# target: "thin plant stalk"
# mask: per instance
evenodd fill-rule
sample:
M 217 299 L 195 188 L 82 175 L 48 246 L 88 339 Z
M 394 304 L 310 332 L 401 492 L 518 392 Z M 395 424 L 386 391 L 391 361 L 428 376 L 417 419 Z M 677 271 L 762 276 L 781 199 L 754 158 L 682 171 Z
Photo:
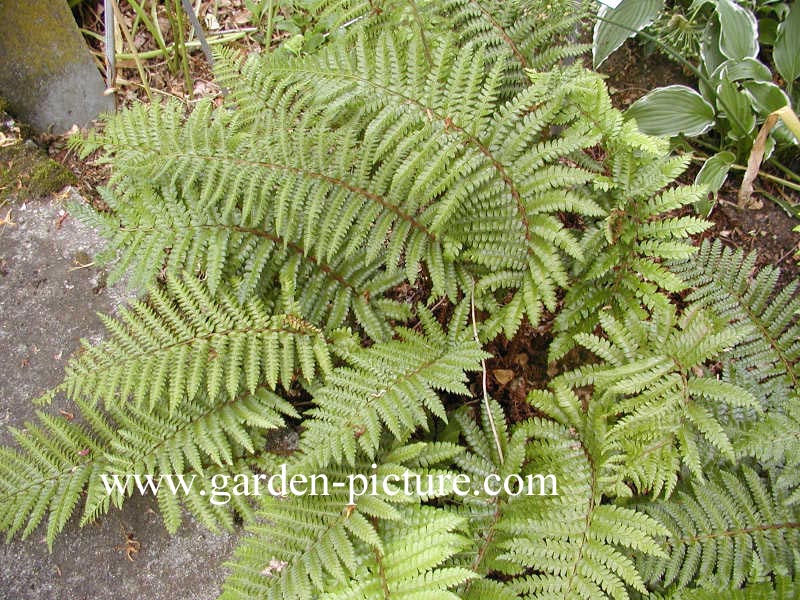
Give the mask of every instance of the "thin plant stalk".
M 90 37 L 96 40 L 101 42 L 105 42 L 105 37 L 95 32 L 85 28 L 79 28 L 80 33 L 85 36 Z
M 141 59 L 138 54 L 133 38 L 125 23 L 117 2 L 117 0 L 110 0 L 119 26 L 126 41 L 131 49 L 134 61 L 145 91 L 149 101 L 152 102 L 153 99 L 146 72 L 144 69 Z
M 769 160 L 770 164 L 774 166 L 784 173 L 788 177 L 793 178 L 796 182 L 800 183 L 800 176 L 789 168 L 776 159 L 772 157 Z
M 154 26 L 153 34 L 156 38 L 156 41 L 159 46 L 166 46 L 164 36 L 160 26 L 160 23 L 158 19 L 157 8 L 157 2 L 153 0 L 150 5 L 151 20 Z M 163 58 L 168 59 L 168 55 Z
M 199 42 L 209 64 L 213 66 L 214 60 L 201 25 L 197 17 L 197 15 L 191 4 L 190 0 L 182 0 L 183 7 L 188 17 L 192 27 L 192 29 L 196 34 Z
M 273 0 L 269 0 L 267 9 L 268 15 L 267 20 L 267 24 L 264 38 L 267 49 L 271 47 L 273 31 L 273 8 Z
M 116 75 L 115 50 L 114 27 L 114 11 L 111 5 L 112 0 L 104 0 L 104 44 L 106 63 L 106 75 L 107 87 L 110 89 L 114 87 Z
M 800 185 L 788 180 L 772 174 L 759 170 L 757 175 L 761 178 L 766 179 L 796 191 L 800 191 Z M 743 171 L 741 172 L 747 171 L 747 166 L 734 163 L 729 166 L 730 170 Z M 703 163 L 710 157 L 701 153 L 694 158 L 693 161 L 699 163 Z
M 152 36 L 166 60 L 168 57 L 168 53 L 162 36 L 160 30 L 137 0 L 128 0 L 128 2 L 135 12 L 139 20 L 143 23 L 145 27 Z
M 758 172 L 758 177 L 769 180 L 796 191 L 800 191 L 800 185 L 788 180 L 760 170 Z M 729 168 L 739 171 L 747 171 L 747 167 L 743 165 L 734 164 Z
M 489 399 L 487 379 L 487 368 L 485 359 L 481 359 L 482 373 L 482 398 L 484 406 L 491 429 L 500 464 L 504 464 L 504 455 L 498 432 L 492 411 Z M 472 293 L 470 301 L 471 305 L 471 318 L 474 341 L 481 347 L 477 326 L 474 297 L 475 299 L 475 282 L 473 279 L 472 286 Z
M 186 49 L 186 44 L 183 18 L 183 10 L 181 4 L 181 0 L 173 0 L 173 2 L 167 4 L 168 8 L 167 12 L 171 27 L 173 31 L 175 51 L 175 67 L 181 70 L 183 74 L 185 90 L 187 94 L 191 92 L 192 88 L 192 83 L 188 61 L 188 53 Z
M 248 28 L 245 30 L 237 31 L 215 37 L 208 38 L 209 45 L 213 45 L 238 40 L 257 30 L 256 28 Z M 139 57 L 144 60 L 161 57 L 163 52 L 159 49 L 150 51 L 140 52 Z M 196 40 L 185 42 L 184 47 L 188 50 L 195 50 L 200 48 L 200 43 Z M 128 60 L 133 59 L 133 55 L 128 53 L 119 53 L 115 56 L 120 60 Z M 170 55 L 177 50 L 174 43 L 173 43 L 166 46 L 167 53 Z

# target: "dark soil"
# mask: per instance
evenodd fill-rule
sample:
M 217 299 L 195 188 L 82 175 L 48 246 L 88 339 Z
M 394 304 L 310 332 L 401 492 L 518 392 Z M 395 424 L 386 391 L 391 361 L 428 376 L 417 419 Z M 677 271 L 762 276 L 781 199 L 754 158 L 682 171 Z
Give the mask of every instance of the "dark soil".
M 793 230 L 800 222 L 763 194 L 756 193 L 753 199 L 764 206 L 757 209 L 746 209 L 737 207 L 737 194 L 742 174 L 733 171 L 719 195 L 719 199 L 708 217 L 715 225 L 703 236 L 720 239 L 729 246 L 758 252 L 757 267 L 769 264 L 779 266 L 782 271 L 780 282 L 784 284 L 796 279 L 800 273 L 796 256 L 800 242 L 800 235 Z M 694 79 L 692 75 L 660 53 L 645 53 L 642 47 L 634 40 L 629 40 L 601 66 L 600 71 L 608 75 L 608 83 L 615 105 L 623 110 L 654 87 L 677 84 L 694 87 Z M 781 198 L 787 205 L 800 208 L 800 194 L 786 188 L 780 188 L 762 180 L 756 183 L 774 197 Z M 682 183 L 692 183 L 697 172 L 694 168 L 684 176 Z M 763 168 L 770 173 L 770 168 L 767 163 Z
M 630 39 L 600 66 L 599 71 L 608 77 L 607 82 L 613 101 L 618 108 L 624 109 L 651 90 L 657 87 L 674 84 L 693 86 L 693 77 L 680 66 L 658 53 L 645 53 L 635 40 Z
M 793 231 L 800 223 L 771 201 L 764 198 L 761 209 L 740 209 L 735 202 L 722 197 L 713 209 L 710 219 L 715 225 L 703 237 L 718 238 L 728 246 L 757 252 L 756 268 L 768 265 L 778 266 L 781 270 L 779 285 L 783 286 L 798 279 L 800 271 L 796 254 L 800 246 L 800 233 Z M 726 194 L 729 198 L 735 199 L 736 193 L 734 189 Z M 795 197 L 795 202 L 800 202 L 800 198 Z

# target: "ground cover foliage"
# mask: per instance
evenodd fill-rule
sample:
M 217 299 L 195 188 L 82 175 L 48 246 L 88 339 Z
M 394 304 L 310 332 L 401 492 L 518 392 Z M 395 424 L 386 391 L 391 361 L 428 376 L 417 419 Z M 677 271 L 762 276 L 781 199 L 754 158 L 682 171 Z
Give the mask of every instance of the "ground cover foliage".
M 753 256 L 692 239 L 710 226 L 688 208 L 706 195 L 706 188 L 675 184 L 690 158 L 671 154 L 666 141 L 644 135 L 611 104 L 603 78 L 570 60 L 587 49 L 573 41 L 584 10 L 571 1 L 486 3 L 470 0 L 427 2 L 329 0 L 315 9 L 333 33 L 314 51 L 301 56 L 217 54 L 217 78 L 228 94 L 222 108 L 203 102 L 189 115 L 177 103 L 138 105 L 109 119 L 104 129 L 76 143 L 84 153 L 100 149 L 113 168 L 102 211 L 74 208 L 108 238 L 107 261 L 148 294 L 107 323 L 107 339 L 72 358 L 62 384 L 39 400 L 64 392 L 82 417 L 71 421 L 46 413 L 14 434 L 18 445 L 0 448 L 0 526 L 11 538 L 45 524 L 50 545 L 74 513 L 88 524 L 137 491 L 105 494 L 101 474 L 200 474 L 190 494 L 157 493 L 166 528 L 177 533 L 185 510 L 214 529 L 243 520 L 251 533 L 234 554 L 222 598 L 793 598 L 797 568 L 800 437 L 796 284 L 778 289 L 776 269 L 753 270 Z M 324 473 L 334 482 L 372 473 L 382 482 L 401 473 L 469 475 L 476 493 L 377 493 L 350 499 L 342 488 L 325 497 L 270 495 L 209 503 L 212 476 L 273 473 L 283 462 L 291 475 Z M 483 385 L 489 340 L 518 335 L 523 321 L 553 323 L 551 381 L 527 397 L 535 416 L 513 423 Z M 506 477 L 552 474 L 558 483 L 558 495 L 481 494 L 480 485 L 488 474 Z M 300 447 L 288 458 L 264 451 L 266 434 L 288 422 L 300 427 Z M 411 304 L 397 291 L 405 285 L 425 291 Z

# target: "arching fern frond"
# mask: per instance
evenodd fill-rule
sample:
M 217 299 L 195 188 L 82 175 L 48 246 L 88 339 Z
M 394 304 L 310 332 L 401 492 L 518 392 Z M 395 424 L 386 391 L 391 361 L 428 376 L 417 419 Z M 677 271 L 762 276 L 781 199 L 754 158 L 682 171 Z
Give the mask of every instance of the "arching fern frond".
M 47 517 L 46 541 L 51 549 L 56 535 L 61 531 L 75 510 L 83 490 L 91 478 L 98 476 L 93 462 L 95 457 L 103 454 L 113 436 L 112 423 L 98 410 L 85 405 L 82 411 L 90 426 L 75 423 L 63 417 L 38 412 L 39 424 L 27 423 L 24 429 L 12 429 L 11 433 L 19 447 L 0 447 L 0 531 L 6 531 L 7 541 L 20 532 L 24 539 Z
M 720 241 L 704 241 L 697 255 L 688 260 L 673 263 L 669 268 L 694 289 L 687 299 L 697 305 L 706 307 L 719 317 L 746 329 L 746 337 L 729 351 L 724 363 L 726 377 L 733 381 L 756 386 L 758 395 L 764 399 L 765 406 L 780 407 L 800 388 L 800 370 L 797 365 L 800 358 L 800 321 L 797 316 L 800 311 L 800 299 L 797 282 L 792 282 L 782 289 L 778 288 L 777 282 L 780 270 L 769 266 L 755 271 L 756 254 L 724 247 Z
M 411 598 L 422 600 L 458 600 L 459 596 L 449 590 L 475 576 L 473 572 L 463 567 L 447 566 L 447 561 L 467 543 L 466 537 L 457 531 L 465 529 L 466 524 L 463 519 L 447 511 L 430 507 L 424 507 L 417 510 L 400 510 L 401 522 L 387 521 L 377 531 L 382 543 L 382 550 L 376 551 L 359 565 L 350 581 L 340 585 L 335 585 L 328 591 L 320 596 L 320 600 L 381 600 L 388 597 Z
M 456 457 L 455 462 L 473 486 L 466 495 L 458 496 L 456 512 L 469 520 L 473 542 L 460 557 L 463 564 L 487 579 L 466 583 L 462 589 L 462 598 L 628 598 L 628 586 L 644 593 L 645 585 L 628 554 L 631 549 L 662 555 L 654 536 L 666 534 L 666 530 L 645 514 L 631 509 L 604 503 L 604 492 L 614 455 L 606 447 L 606 414 L 592 408 L 584 412 L 580 399 L 569 391 L 557 395 L 543 392 L 534 395 L 538 408 L 551 409 L 557 406 L 570 425 L 540 418 L 531 419 L 508 428 L 498 403 L 490 402 L 493 419 L 484 411 L 480 428 L 464 411 L 456 415 L 469 451 Z M 485 482 L 493 480 L 509 485 L 496 495 L 486 496 Z M 503 582 L 495 585 L 492 578 Z
M 797 573 L 797 549 L 800 542 L 800 524 L 797 511 L 783 506 L 773 487 L 748 467 L 742 467 L 738 474 L 722 472 L 705 483 L 696 482 L 683 487 L 669 500 L 646 505 L 641 508 L 660 521 L 671 532 L 664 542 L 665 557 L 644 557 L 640 563 L 645 578 L 654 584 L 682 588 L 690 585 L 726 593 L 750 581 L 756 582 L 770 575 L 794 577 Z
M 507 96 L 528 85 L 525 69 L 545 70 L 553 68 L 565 59 L 576 57 L 589 51 L 590 45 L 578 43 L 577 39 L 581 21 L 589 15 L 590 5 L 585 2 L 569 0 L 557 0 L 553 2 L 544 2 L 540 0 L 514 0 L 500 4 L 477 0 L 448 0 L 431 4 L 429 11 L 433 14 L 426 20 L 438 29 L 438 24 L 442 23 L 442 31 L 457 31 L 460 44 L 478 44 L 486 48 L 491 61 L 510 60 L 516 65 L 510 69 L 503 86 L 503 94 Z
M 70 419 L 38 412 L 39 423 L 12 432 L 19 448 L 0 447 L 0 528 L 9 538 L 18 533 L 25 537 L 47 516 L 47 541 L 50 546 L 71 516 L 81 508 L 83 525 L 107 512 L 112 504 L 118 507 L 134 493 L 151 493 L 157 497 L 167 529 L 172 533 L 179 528 L 183 507 L 211 529 L 233 526 L 232 508 L 245 517 L 253 513 L 245 498 L 234 497 L 228 506 L 208 501 L 214 497 L 211 482 L 215 474 L 250 476 L 250 469 L 242 458 L 255 452 L 256 446 L 263 443 L 260 432 L 284 426 L 284 415 L 298 416 L 290 404 L 264 389 L 233 400 L 210 401 L 202 394 L 193 401 L 183 403 L 171 414 L 163 401 L 151 408 L 125 404 L 113 406 L 107 412 L 79 399 L 76 404 L 79 410 Z M 180 476 L 189 484 L 186 488 L 180 484 Z M 154 487 L 148 483 L 147 476 L 153 476 Z
M 320 202 L 341 202 L 349 197 L 345 181 L 334 181 L 321 175 L 330 163 L 330 153 L 313 149 L 320 172 L 307 165 L 293 168 L 292 158 L 263 160 L 277 142 L 263 131 L 246 134 L 240 123 L 226 111 L 211 112 L 210 104 L 202 103 L 184 122 L 182 108 L 176 105 L 139 107 L 110 119 L 103 134 L 87 141 L 89 148 L 101 147 L 119 163 L 104 197 L 112 212 L 98 213 L 85 206 L 72 207 L 76 215 L 97 228 L 110 241 L 99 261 L 117 261 L 110 280 L 129 272 L 131 285 L 149 286 L 162 275 L 177 277 L 186 272 L 203 274 L 211 293 L 225 280 L 243 302 L 255 295 L 275 303 L 277 312 L 293 313 L 330 331 L 344 324 L 351 315 L 374 339 L 384 339 L 390 334 L 386 319 L 407 317 L 406 307 L 383 297 L 384 292 L 403 278 L 396 270 L 386 269 L 379 256 L 383 249 L 380 244 L 370 252 L 357 243 L 344 252 L 310 226 L 301 227 L 303 204 L 297 197 L 308 194 Z M 342 221 L 337 210 L 322 211 L 322 203 L 318 207 L 327 228 L 335 228 L 338 245 L 345 241 L 349 221 Z M 139 134 L 142 120 L 159 130 L 159 136 L 147 137 Z M 288 213 L 275 215 L 275 206 L 268 201 L 273 191 Z M 314 253 L 310 250 L 315 244 L 324 250 Z M 340 168 L 347 173 L 348 163 Z
M 255 129 L 268 128 L 275 121 L 294 121 L 292 136 L 281 143 L 280 152 L 304 152 L 289 158 L 295 163 L 309 152 L 302 147 L 303 123 L 313 120 L 315 136 L 325 144 L 320 123 L 336 131 L 336 150 L 303 158 L 304 165 L 322 158 L 324 177 L 347 182 L 346 197 L 325 207 L 328 220 L 318 220 L 324 195 L 308 194 L 306 203 L 293 194 L 291 209 L 305 218 L 304 226 L 313 239 L 340 243 L 326 232 L 327 222 L 349 225 L 349 241 L 386 239 L 389 265 L 402 258 L 408 279 L 415 280 L 419 260 L 427 266 L 436 293 L 454 297 L 454 285 L 468 291 L 472 284 L 458 279 L 452 261 L 476 271 L 479 292 L 486 294 L 502 288 L 522 288 L 509 310 L 510 332 L 524 314 L 537 323 L 542 305 L 554 308 L 557 288 L 566 284 L 564 256 L 581 256 L 574 236 L 557 217 L 559 210 L 595 216 L 604 214 L 583 186 L 593 175 L 566 159 L 599 141 L 597 133 L 570 111 L 571 93 L 585 88 L 587 74 L 574 71 L 575 78 L 564 77 L 558 90 L 528 88 L 504 104 L 498 104 L 498 86 L 507 65 L 501 62 L 488 66 L 484 50 L 471 46 L 452 59 L 453 46 L 445 37 L 432 51 L 434 67 L 426 66 L 423 48 L 385 35 L 372 44 L 362 39 L 352 53 L 348 46 L 331 46 L 324 54 L 288 64 L 273 57 L 252 58 L 242 67 L 226 67 L 237 109 L 257 122 Z M 237 81 L 251 74 L 259 79 L 237 96 Z M 559 121 L 564 129 L 559 139 L 550 139 L 549 123 Z M 338 247 L 325 242 L 326 249 L 317 244 L 312 252 L 332 252 Z M 290 205 L 280 205 L 275 212 L 284 214 Z M 355 150 L 352 160 L 342 159 Z
M 182 506 L 188 505 L 191 512 L 210 528 L 215 529 L 221 524 L 229 528 L 233 526 L 231 507 L 242 515 L 249 516 L 253 513 L 246 498 L 230 497 L 228 507 L 208 502 L 215 497 L 210 483 L 215 475 L 250 479 L 252 472 L 245 459 L 256 455 L 263 444 L 262 432 L 285 426 L 284 416 L 299 417 L 298 413 L 286 400 L 263 388 L 250 395 L 246 393 L 233 399 L 222 398 L 212 403 L 204 394 L 182 405 L 173 415 L 164 410 L 137 409 L 129 404 L 120 406 L 111 412 L 116 424 L 115 434 L 99 462 L 98 469 L 106 478 L 92 478 L 88 483 L 82 524 L 89 523 L 108 510 L 110 505 L 121 506 L 125 499 L 140 491 L 129 474 L 152 474 L 157 478 L 163 476 L 159 490 L 149 490 L 157 496 L 162 516 L 169 532 L 176 532 L 182 520 Z M 176 480 L 180 475 L 193 482 L 191 489 L 178 490 L 177 494 L 170 488 L 169 478 Z M 118 475 L 125 486 L 109 491 L 107 481 Z
M 307 412 L 306 428 L 299 447 L 310 466 L 337 463 L 352 464 L 360 451 L 371 458 L 378 449 L 385 427 L 397 439 L 403 441 L 419 427 L 427 427 L 429 414 L 446 420 L 445 410 L 438 392 L 466 395 L 470 393 L 465 384 L 467 371 L 477 370 L 481 359 L 487 356 L 477 345 L 458 317 L 452 318 L 449 332 L 445 332 L 426 308 L 419 307 L 418 312 L 424 333 L 404 328 L 396 329 L 398 339 L 349 353 L 346 357 L 348 365 L 336 369 L 327 377 L 325 386 L 314 392 L 315 407 Z
M 546 411 L 559 405 L 563 416 L 578 421 L 571 425 L 535 418 L 518 426 L 530 441 L 525 450 L 531 472 L 553 474 L 558 482 L 558 496 L 544 495 L 517 499 L 496 526 L 503 536 L 501 546 L 505 551 L 496 558 L 514 567 L 518 577 L 509 582 L 509 587 L 523 598 L 605 598 L 628 599 L 628 587 L 645 593 L 645 585 L 629 555 L 631 550 L 662 556 L 655 537 L 667 531 L 644 512 L 602 502 L 613 458 L 613 445 L 608 444 L 606 418 L 601 409 L 590 404 L 587 412 L 583 410 L 581 401 L 574 393 L 565 391 L 557 395 L 540 392 L 530 399 Z
M 231 399 L 246 391 L 253 392 L 263 383 L 274 389 L 279 381 L 288 389 L 297 374 L 310 381 L 331 367 L 330 346 L 323 332 L 313 325 L 292 315 L 273 315 L 264 304 L 254 298 L 243 304 L 224 289 L 212 295 L 205 283 L 188 276 L 182 279 L 168 279 L 166 290 L 152 289 L 148 300 L 134 302 L 130 308 L 121 310 L 119 319 L 103 317 L 110 338 L 95 346 L 85 345 L 82 353 L 69 361 L 63 383 L 52 392 L 63 390 L 72 398 L 80 398 L 110 406 L 130 399 L 140 406 L 146 403 L 152 408 L 165 401 L 172 412 L 182 403 L 195 399 L 201 391 L 216 399 L 222 391 Z
M 422 585 L 417 592 L 424 593 L 426 580 L 438 593 L 465 580 L 470 574 L 463 569 L 440 568 L 441 564 L 461 547 L 464 538 L 448 532 L 461 527 L 461 519 L 432 508 L 421 508 L 419 492 L 411 476 L 410 494 L 404 494 L 404 483 L 398 483 L 404 472 L 424 478 L 431 470 L 427 466 L 450 458 L 461 449 L 457 447 L 445 452 L 437 445 L 414 444 L 387 449 L 373 460 L 360 455 L 351 468 L 332 467 L 314 470 L 313 476 L 326 476 L 327 488 L 320 479 L 314 488 L 309 473 L 290 465 L 286 471 L 287 486 L 297 474 L 305 477 L 305 495 L 288 494 L 288 490 L 273 490 L 274 496 L 263 493 L 259 518 L 263 523 L 249 527 L 252 534 L 237 550 L 232 565 L 232 575 L 226 580 L 222 597 L 226 600 L 258 598 L 273 600 L 288 598 L 310 598 L 332 590 L 353 593 L 361 585 L 398 591 Z M 408 561 L 393 568 L 375 571 L 366 566 L 378 561 L 384 567 L 394 564 L 403 543 L 409 553 Z M 418 538 L 405 538 L 397 528 L 416 531 Z M 441 547 L 416 544 L 426 539 L 430 542 L 439 540 Z M 360 487 L 370 476 L 375 478 L 375 486 Z M 351 498 L 349 488 L 355 477 L 357 494 Z M 425 520 L 430 526 L 426 534 Z
M 611 160 L 614 172 L 607 217 L 603 223 L 589 228 L 582 242 L 582 253 L 590 259 L 578 265 L 573 275 L 577 282 L 568 290 L 563 309 L 556 318 L 557 336 L 549 350 L 549 359 L 560 359 L 573 345 L 576 334 L 589 333 L 597 326 L 599 312 L 610 309 L 613 316 L 622 317 L 627 311 L 634 311 L 642 318 L 646 318 L 647 309 L 669 303 L 663 292 L 677 292 L 687 287 L 683 281 L 664 266 L 664 261 L 679 257 L 688 257 L 695 251 L 688 238 L 709 228 L 710 223 L 692 216 L 670 217 L 671 212 L 695 202 L 702 197 L 702 189 L 694 187 L 679 187 L 658 191 L 686 168 L 688 158 L 659 159 L 653 156 L 645 163 L 634 148 L 624 151 L 616 150 Z
M 768 410 L 764 417 L 748 427 L 742 429 L 735 448 L 743 454 L 757 458 L 762 466 L 771 469 L 775 475 L 774 488 L 782 494 L 787 505 L 800 505 L 800 399 L 796 395 L 789 398 L 783 406 Z
M 691 307 L 681 315 L 669 304 L 654 311 L 650 320 L 642 321 L 634 311 L 619 321 L 607 312 L 598 316 L 606 337 L 589 334 L 578 334 L 575 341 L 596 354 L 604 363 L 590 366 L 560 376 L 567 385 L 575 387 L 591 385 L 614 419 L 608 441 L 619 451 L 617 493 L 631 493 L 623 481 L 630 481 L 640 492 L 669 495 L 676 482 L 681 459 L 697 479 L 703 480 L 703 465 L 709 458 L 706 446 L 730 461 L 735 459 L 732 441 L 714 414 L 718 406 L 758 411 L 760 406 L 757 398 L 744 388 L 719 380 L 703 367 L 706 362 L 715 360 L 741 339 L 742 332 L 735 327 L 715 322 L 700 310 Z

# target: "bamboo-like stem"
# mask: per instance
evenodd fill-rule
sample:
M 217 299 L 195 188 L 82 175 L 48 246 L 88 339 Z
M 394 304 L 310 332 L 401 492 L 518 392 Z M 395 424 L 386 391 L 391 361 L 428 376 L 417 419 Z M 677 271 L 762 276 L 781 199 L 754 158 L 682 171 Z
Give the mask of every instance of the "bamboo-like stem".
M 241 30 L 216 37 L 209 38 L 207 42 L 211 45 L 229 42 L 243 38 L 250 33 L 257 30 L 256 28 L 249 28 L 246 30 Z M 139 53 L 140 58 L 144 60 L 149 59 L 156 58 L 162 55 L 162 50 L 153 50 Z M 195 50 L 200 48 L 200 43 L 196 40 L 184 43 L 184 47 L 188 50 Z M 125 53 L 117 53 L 116 58 L 120 60 L 132 59 L 134 55 Z M 175 43 L 166 46 L 168 53 L 176 52 Z
M 112 7 L 120 28 L 125 39 L 131 49 L 134 61 L 148 99 L 151 103 L 153 100 L 151 90 L 148 82 L 147 75 L 145 71 L 131 34 L 124 20 L 118 5 L 117 0 L 111 0 Z
M 114 11 L 111 4 L 112 0 L 104 0 L 104 45 L 106 64 L 106 84 L 108 88 L 113 88 L 115 84 L 116 74 L 115 54 L 114 23 Z
M 155 41 L 162 53 L 165 59 L 168 57 L 167 49 L 159 28 L 158 29 L 157 22 L 154 24 L 150 17 L 137 0 L 128 0 L 128 2 L 136 13 L 138 18 L 153 37 Z

